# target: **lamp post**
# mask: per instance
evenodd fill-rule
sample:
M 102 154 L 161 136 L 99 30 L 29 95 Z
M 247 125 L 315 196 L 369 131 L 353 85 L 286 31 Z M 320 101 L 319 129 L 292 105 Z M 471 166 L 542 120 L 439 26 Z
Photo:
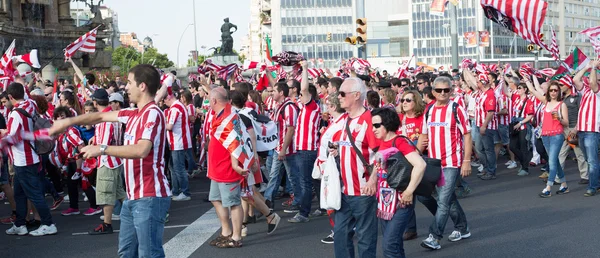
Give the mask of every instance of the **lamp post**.
M 182 34 L 179 41 L 177 49 L 177 66 L 180 67 L 179 56 L 179 52 L 181 41 L 183 37 L 185 34 L 185 33 L 190 26 L 194 25 L 195 24 L 191 23 L 187 25 Z
M 197 37 L 196 20 L 195 4 L 195 0 L 191 0 L 193 1 L 193 15 L 194 21 L 193 19 L 194 29 L 194 40 L 196 55 L 198 55 Z M 197 59 L 195 62 L 195 66 L 198 66 Z

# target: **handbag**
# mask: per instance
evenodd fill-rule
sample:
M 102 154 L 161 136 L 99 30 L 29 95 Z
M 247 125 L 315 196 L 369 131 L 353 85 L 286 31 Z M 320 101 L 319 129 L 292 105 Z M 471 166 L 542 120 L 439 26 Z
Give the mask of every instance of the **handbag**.
M 353 137 L 351 132 L 349 126 L 351 120 L 349 117 L 347 122 L 345 130 L 348 135 L 350 142 L 355 152 L 361 161 L 365 168 L 365 171 L 367 171 L 368 175 L 372 175 L 374 168 L 373 164 L 370 164 L 364 157 L 362 153 L 358 147 L 356 146 L 354 137 Z M 378 148 L 377 148 L 372 151 L 376 152 Z M 364 173 L 362 177 L 365 177 Z
M 512 121 L 509 124 L 509 132 L 510 136 L 517 136 L 520 130 L 516 130 L 513 128 L 523 120 L 522 116 L 526 106 L 527 102 L 524 102 L 520 113 L 518 117 L 513 117 Z

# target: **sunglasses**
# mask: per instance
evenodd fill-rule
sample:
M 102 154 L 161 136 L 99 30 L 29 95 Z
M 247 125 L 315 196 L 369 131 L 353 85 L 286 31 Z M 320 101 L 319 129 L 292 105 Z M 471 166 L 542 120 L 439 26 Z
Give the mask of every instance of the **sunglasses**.
M 409 85 L 408 84 L 401 84 L 401 87 L 405 87 Z
M 526 88 L 522 87 L 517 87 L 518 90 L 524 90 Z
M 446 88 L 440 89 L 441 88 L 437 88 L 433 90 L 438 93 L 450 93 L 451 89 L 450 88 Z
M 47 93 L 49 94 L 45 94 L 45 96 L 49 96 L 53 93 Z
M 357 91 L 354 91 L 347 92 L 341 91 L 339 91 L 339 95 L 343 98 L 345 98 L 348 93 L 353 93 Z
M 382 125 L 382 123 L 373 123 L 372 126 L 377 129 L 381 127 Z
M 559 92 L 559 90 L 557 89 L 551 89 L 548 91 L 552 93 L 553 92 Z
M 409 98 L 405 99 L 400 99 L 401 104 L 402 103 L 406 102 L 407 103 L 411 103 L 412 101 L 412 99 L 407 99 Z
M 417 82 L 417 85 L 419 85 L 423 84 L 423 82 Z

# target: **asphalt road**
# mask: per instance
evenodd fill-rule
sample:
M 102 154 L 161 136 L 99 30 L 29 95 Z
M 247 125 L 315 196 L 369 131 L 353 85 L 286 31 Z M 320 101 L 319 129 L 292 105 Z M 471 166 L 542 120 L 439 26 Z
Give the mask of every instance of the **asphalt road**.
M 412 257 L 600 257 L 600 247 L 595 239 L 600 229 L 598 219 L 600 196 L 584 197 L 585 186 L 576 184 L 580 180 L 575 161 L 567 161 L 566 172 L 571 193 L 546 199 L 538 197 L 544 185 L 537 177 L 540 173 L 540 167 L 532 168 L 530 176 L 516 177 L 517 170 L 507 170 L 502 164 L 507 160 L 500 158 L 498 179 L 491 181 L 481 181 L 473 175 L 467 179 L 473 189 L 472 195 L 460 200 L 466 214 L 473 237 L 454 243 L 442 239 L 442 250 L 432 251 L 420 247 L 419 242 L 426 237 L 432 217 L 421 204 L 416 204 L 419 239 L 405 242 L 406 256 Z M 218 224 L 211 204 L 203 201 L 207 194 L 209 183 L 206 178 L 191 180 L 192 200 L 187 202 L 172 202 L 170 221 L 166 226 L 164 238 L 165 248 L 170 257 L 333 257 L 333 245 L 322 244 L 319 240 L 329 234 L 330 226 L 327 217 L 316 218 L 305 224 L 293 224 L 286 222 L 293 214 L 284 214 L 280 209 L 281 200 L 277 201 L 277 209 L 283 220 L 276 232 L 268 237 L 265 219 L 261 218 L 256 224 L 250 224 L 248 236 L 244 239 L 242 248 L 225 250 L 209 246 L 207 242 L 218 234 Z M 86 232 L 100 223 L 99 215 L 88 217 L 81 215 L 65 217 L 60 215 L 60 210 L 68 208 L 66 203 L 52 214 L 59 231 L 58 235 L 36 238 L 29 236 L 19 237 L 0 234 L 0 257 L 117 257 L 118 234 L 95 236 L 85 235 Z M 9 205 L 0 204 L 0 215 L 10 214 Z M 446 237 L 451 233 L 453 225 L 450 220 L 444 233 Z M 87 203 L 81 201 L 80 208 L 88 208 Z M 119 229 L 119 222 L 114 222 L 113 228 Z M 1 225 L 0 230 L 9 229 L 8 225 Z M 382 257 L 381 249 L 378 245 L 378 257 Z M 559 189 L 555 185 L 553 192 Z

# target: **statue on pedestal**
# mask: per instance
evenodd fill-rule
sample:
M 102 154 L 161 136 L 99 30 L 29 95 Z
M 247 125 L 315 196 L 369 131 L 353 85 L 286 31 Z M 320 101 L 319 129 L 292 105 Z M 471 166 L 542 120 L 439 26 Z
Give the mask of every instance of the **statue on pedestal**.
M 237 26 L 229 22 L 229 18 L 225 18 L 224 23 L 221 28 L 221 33 L 222 31 L 221 38 L 222 44 L 220 49 L 219 54 L 224 56 L 227 55 L 236 55 L 233 51 L 233 39 L 231 35 L 233 33 L 237 31 Z M 236 29 L 232 32 L 231 30 L 232 28 Z

